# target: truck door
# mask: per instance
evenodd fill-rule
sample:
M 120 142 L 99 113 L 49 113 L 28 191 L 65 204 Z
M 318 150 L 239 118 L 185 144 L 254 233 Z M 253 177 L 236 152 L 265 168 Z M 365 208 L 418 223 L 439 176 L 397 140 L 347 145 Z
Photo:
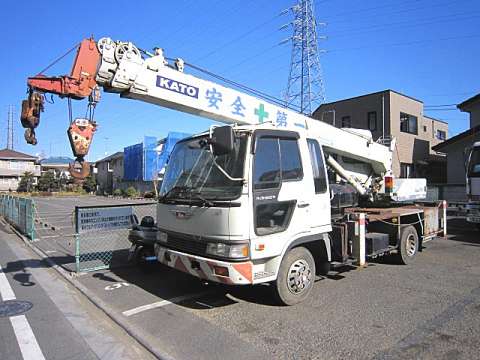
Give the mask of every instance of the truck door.
M 282 237 L 290 238 L 300 233 L 309 231 L 308 224 L 309 197 L 304 188 L 304 176 L 298 139 L 299 133 L 286 131 L 264 131 L 258 130 L 255 137 L 255 152 L 253 170 L 253 214 L 254 238 L 265 240 L 272 238 L 272 247 L 281 250 L 283 246 Z
M 316 233 L 321 232 L 331 231 L 331 216 L 330 197 L 323 151 L 317 140 L 313 139 L 307 139 L 307 144 L 309 152 L 313 178 L 314 194 L 310 202 L 310 209 L 309 224 L 312 231 Z

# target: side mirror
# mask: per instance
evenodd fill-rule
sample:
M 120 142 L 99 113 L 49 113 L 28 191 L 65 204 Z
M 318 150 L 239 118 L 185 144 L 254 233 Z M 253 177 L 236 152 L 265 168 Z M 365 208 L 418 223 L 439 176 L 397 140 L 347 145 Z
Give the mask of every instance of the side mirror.
M 467 169 L 469 160 L 472 148 L 464 148 L 463 154 L 464 162 L 464 167 L 466 171 Z
M 225 155 L 231 153 L 234 149 L 234 132 L 231 126 L 224 126 L 220 127 L 217 127 L 213 129 L 211 140 L 211 143 L 213 151 L 213 155 L 217 156 L 220 155 Z

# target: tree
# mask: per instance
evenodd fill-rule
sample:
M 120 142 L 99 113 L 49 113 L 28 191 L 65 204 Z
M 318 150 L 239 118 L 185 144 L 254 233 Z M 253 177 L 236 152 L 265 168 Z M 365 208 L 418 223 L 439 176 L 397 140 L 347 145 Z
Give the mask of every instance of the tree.
M 33 188 L 34 180 L 34 174 L 31 172 L 25 172 L 21 178 L 18 186 L 17 191 L 22 192 L 29 192 Z
M 85 180 L 83 184 L 83 188 L 87 193 L 91 193 L 96 191 L 96 181 L 94 177 L 90 175 Z
M 125 190 L 125 196 L 131 198 L 136 197 L 138 196 L 138 192 L 132 185 Z
M 58 190 L 58 183 L 53 172 L 47 171 L 49 172 L 44 172 L 39 179 L 37 187 L 39 191 L 47 191 L 49 192 Z

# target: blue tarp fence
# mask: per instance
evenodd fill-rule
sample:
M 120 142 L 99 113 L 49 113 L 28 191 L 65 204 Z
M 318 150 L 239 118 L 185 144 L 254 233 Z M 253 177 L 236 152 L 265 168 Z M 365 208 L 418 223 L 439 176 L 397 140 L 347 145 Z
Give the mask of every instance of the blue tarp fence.
M 186 133 L 176 132 L 169 132 L 166 138 L 159 140 L 155 137 L 151 136 L 145 136 L 143 143 L 137 144 L 124 148 L 124 180 L 129 181 L 152 181 L 158 178 L 158 174 L 165 166 L 169 156 L 177 142 L 191 135 Z

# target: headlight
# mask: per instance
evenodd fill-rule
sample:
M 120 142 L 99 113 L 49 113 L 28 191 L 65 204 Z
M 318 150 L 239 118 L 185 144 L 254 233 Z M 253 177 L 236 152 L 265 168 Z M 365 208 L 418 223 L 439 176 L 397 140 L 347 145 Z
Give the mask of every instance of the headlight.
M 162 232 L 158 231 L 157 234 L 157 241 L 165 243 L 167 242 L 168 237 L 167 233 Z
M 228 258 L 243 258 L 248 257 L 249 252 L 249 248 L 248 244 L 231 244 L 231 245 L 223 243 L 208 243 L 206 251 L 207 253 L 213 255 Z

